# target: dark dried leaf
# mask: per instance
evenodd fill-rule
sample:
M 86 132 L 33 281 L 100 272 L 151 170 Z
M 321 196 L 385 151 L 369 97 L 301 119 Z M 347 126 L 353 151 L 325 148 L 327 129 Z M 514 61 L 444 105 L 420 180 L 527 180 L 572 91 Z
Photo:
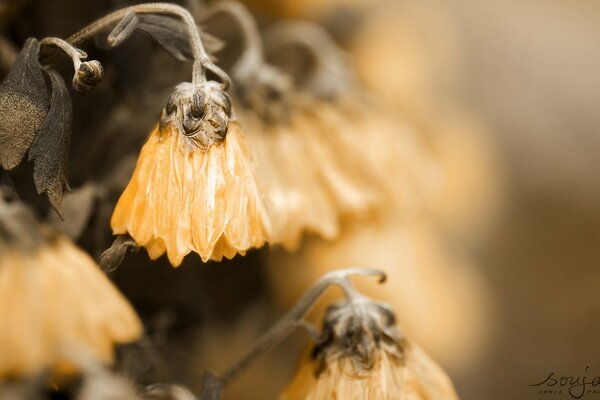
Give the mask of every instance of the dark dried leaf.
M 107 38 L 106 42 L 110 47 L 114 47 L 118 46 L 130 36 L 135 30 L 139 21 L 138 16 L 134 13 L 130 13 L 121 20 L 117 25 L 110 33 Z
M 193 54 L 189 43 L 189 39 L 183 23 L 179 19 L 162 15 L 150 15 L 128 14 L 136 17 L 134 18 L 129 16 L 124 18 L 109 34 L 101 34 L 95 38 L 95 45 L 100 48 L 109 50 L 108 49 L 121 45 L 135 30 L 139 30 L 165 49 L 171 56 L 180 61 L 187 61 L 193 59 Z M 210 54 L 220 52 L 225 46 L 223 41 L 211 34 L 201 31 L 201 37 L 204 47 L 213 61 L 216 59 Z
M 46 84 L 42 67 L 39 62 L 40 43 L 35 38 L 30 38 L 26 42 L 22 50 L 17 57 L 8 75 L 0 84 L 0 144 L 0 165 L 5 169 L 10 170 L 20 163 L 25 154 L 32 144 L 39 129 L 42 125 L 49 109 L 49 102 Z
M 72 106 L 70 97 L 63 78 L 55 71 L 49 69 L 48 74 L 51 81 L 52 92 L 49 111 L 46 118 L 41 126 L 29 153 L 29 159 L 34 161 L 34 182 L 38 193 L 46 192 L 49 200 L 56 212 L 61 216 L 61 205 L 62 195 L 65 188 L 69 189 L 68 178 L 68 154 L 70 142 L 72 119 Z
M 139 21 L 136 28 L 150 37 L 158 44 L 162 46 L 171 56 L 180 61 L 186 61 L 193 58 L 188 36 L 183 23 L 178 19 L 167 16 L 159 15 L 138 15 Z M 214 53 L 220 51 L 224 46 L 223 42 L 214 36 L 201 31 L 201 38 L 205 48 L 208 53 Z
M 130 248 L 139 249 L 134 240 L 129 235 L 119 235 L 114 241 L 110 248 L 106 250 L 101 254 L 99 262 L 100 265 L 105 272 L 113 272 L 122 262 L 128 249 Z
M 65 195 L 62 202 L 63 215 L 64 221 L 55 212 L 50 212 L 47 217 L 47 222 L 56 229 L 75 241 L 79 239 L 84 230 L 88 224 L 95 207 L 95 202 L 98 197 L 98 188 L 95 184 L 89 183 Z
M 167 52 L 176 59 L 180 61 L 185 61 L 189 60 L 193 57 L 187 34 L 181 21 L 172 17 L 159 15 L 140 15 L 137 29 L 150 37 Z

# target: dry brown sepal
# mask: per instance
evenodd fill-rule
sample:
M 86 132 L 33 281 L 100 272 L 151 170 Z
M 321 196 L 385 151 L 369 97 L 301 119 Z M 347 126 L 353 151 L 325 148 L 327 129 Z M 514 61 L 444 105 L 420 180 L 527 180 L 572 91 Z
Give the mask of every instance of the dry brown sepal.
M 172 265 L 179 266 L 186 255 L 193 251 L 199 254 L 204 262 L 211 260 L 220 261 L 223 257 L 232 258 L 237 254 L 244 255 L 247 250 L 263 246 L 270 238 L 270 222 L 264 206 L 255 173 L 252 155 L 240 127 L 235 123 L 231 123 L 225 139 L 211 144 L 205 149 L 197 147 L 190 149 L 187 138 L 175 128 L 156 128 L 141 151 L 136 168 L 128 185 L 118 202 L 111 220 L 111 224 L 114 234 L 128 234 L 141 246 L 145 247 L 153 260 L 166 253 Z
M 64 368 L 74 354 L 84 355 L 101 363 L 112 362 L 114 344 L 127 343 L 138 339 L 142 332 L 142 326 L 133 308 L 102 272 L 91 258 L 67 239 L 59 236 L 50 240 L 34 250 L 26 251 L 14 246 L 3 246 L 0 262 L 0 313 L 3 317 L 0 332 L 0 378 L 18 377 L 32 375 L 45 369 L 57 367 Z

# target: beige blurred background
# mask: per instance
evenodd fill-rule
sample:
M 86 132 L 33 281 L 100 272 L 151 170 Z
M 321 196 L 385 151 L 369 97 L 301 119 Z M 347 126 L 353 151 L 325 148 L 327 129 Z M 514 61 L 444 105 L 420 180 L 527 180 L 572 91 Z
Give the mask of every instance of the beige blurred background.
M 494 321 L 487 347 L 471 369 L 458 371 L 446 365 L 463 399 L 526 399 L 545 398 L 527 385 L 540 381 L 552 371 L 561 376 L 581 376 L 590 365 L 590 376 L 600 375 L 600 345 L 597 340 L 600 327 L 596 317 L 599 311 L 600 255 L 598 251 L 600 236 L 600 86 L 600 3 L 596 1 L 565 1 L 461 0 L 452 2 L 401 2 L 409 9 L 424 8 L 422 38 L 428 36 L 433 61 L 438 61 L 436 74 L 440 74 L 441 87 L 453 94 L 485 122 L 504 178 L 503 204 L 493 226 L 468 246 L 489 287 L 494 304 Z M 432 38 L 431 32 L 440 31 L 440 26 L 448 27 L 447 44 L 442 35 Z M 546 398 L 569 398 L 565 393 Z M 448 61 L 448 69 L 438 66 Z M 471 329 L 479 329 L 475 321 Z
M 484 117 L 490 125 L 507 180 L 507 204 L 497 226 L 481 248 L 479 260 L 498 305 L 496 330 L 478 375 L 455 377 L 464 399 L 544 398 L 526 386 L 541 380 L 553 370 L 560 376 L 580 376 L 585 374 L 585 367 L 590 365 L 590 375 L 600 375 L 600 345 L 597 339 L 600 326 L 595 317 L 600 309 L 598 286 L 600 275 L 600 258 L 597 245 L 600 235 L 600 116 L 597 110 L 600 103 L 600 3 L 595 1 L 463 1 L 453 2 L 451 12 L 460 32 L 465 57 L 460 82 L 461 93 L 470 106 Z

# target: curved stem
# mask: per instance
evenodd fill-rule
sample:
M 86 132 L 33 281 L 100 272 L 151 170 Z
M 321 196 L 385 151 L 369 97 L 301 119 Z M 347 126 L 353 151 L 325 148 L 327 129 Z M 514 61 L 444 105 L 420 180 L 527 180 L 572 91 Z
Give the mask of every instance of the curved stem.
M 265 31 L 265 41 L 269 51 L 272 51 L 294 45 L 306 50 L 315 62 L 315 68 L 311 76 L 312 89 L 322 92 L 325 96 L 336 95 L 354 81 L 346 62 L 344 52 L 335 42 L 325 29 L 315 23 L 299 21 L 281 23 Z
M 186 28 L 194 57 L 193 74 L 192 83 L 199 84 L 206 82 L 205 69 L 210 70 L 221 78 L 224 90 L 229 86 L 229 78 L 220 68 L 213 64 L 205 50 L 202 42 L 198 28 L 191 14 L 184 8 L 178 5 L 166 3 L 147 3 L 128 7 L 118 10 L 103 17 L 89 25 L 67 39 L 70 44 L 77 45 L 90 38 L 96 35 L 111 25 L 117 22 L 131 13 L 142 14 L 168 14 L 180 17 Z
M 343 52 L 334 41 L 324 28 L 314 23 L 303 21 L 295 21 L 291 22 L 285 22 L 274 26 L 268 29 L 265 34 L 270 51 L 271 50 L 291 45 L 297 45 L 302 47 L 309 51 L 317 63 L 324 65 L 344 65 L 344 59 Z
M 257 75 L 260 69 L 264 64 L 264 52 L 260 32 L 253 16 L 245 6 L 236 1 L 226 0 L 213 3 L 203 14 L 200 21 L 206 23 L 221 13 L 230 15 L 237 24 L 245 40 L 243 52 L 231 70 L 231 75 L 242 82 L 246 79 L 251 79 Z
M 83 51 L 75 47 L 71 44 L 64 40 L 56 37 L 48 37 L 41 40 L 40 43 L 43 45 L 52 45 L 60 49 L 72 59 L 75 72 L 76 73 L 81 65 L 81 60 L 87 58 L 87 54 Z
M 346 269 L 331 272 L 322 277 L 319 281 L 306 291 L 293 307 L 262 336 L 256 342 L 246 354 L 235 364 L 224 373 L 221 378 L 222 382 L 226 386 L 249 367 L 255 360 L 278 345 L 283 340 L 291 334 L 300 324 L 301 320 L 312 308 L 314 304 L 328 287 L 332 285 L 337 285 L 341 287 L 348 298 L 353 298 L 355 292 L 357 293 L 348 280 L 348 277 L 352 275 L 359 275 L 378 276 L 381 282 L 385 282 L 386 276 L 384 272 L 372 269 L 364 269 L 356 268 L 354 269 Z

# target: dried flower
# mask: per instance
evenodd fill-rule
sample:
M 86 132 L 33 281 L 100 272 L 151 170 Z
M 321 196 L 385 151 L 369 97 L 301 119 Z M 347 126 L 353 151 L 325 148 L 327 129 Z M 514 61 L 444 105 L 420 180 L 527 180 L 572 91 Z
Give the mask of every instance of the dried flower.
M 2 222 L 0 226 L 0 299 L 0 314 L 4 317 L 0 333 L 0 378 L 27 376 L 49 368 L 58 367 L 69 363 L 73 354 L 82 354 L 101 363 L 112 361 L 114 344 L 135 341 L 141 334 L 141 324 L 132 307 L 111 283 L 90 257 L 64 237 L 40 230 L 30 214 L 21 205 L 1 203 Z
M 288 400 L 293 399 L 371 399 L 383 400 L 388 399 L 449 400 L 458 399 L 451 382 L 445 373 L 415 344 L 404 337 L 395 326 L 395 317 L 393 311 L 386 305 L 374 302 L 363 296 L 356 293 L 347 299 L 331 306 L 324 317 L 322 337 L 314 347 L 308 359 L 302 361 L 295 376 L 280 398 Z
M 493 308 L 483 274 L 460 255 L 449 251 L 435 226 L 429 221 L 409 221 L 388 216 L 381 221 L 371 221 L 367 224 L 346 224 L 342 233 L 336 241 L 327 242 L 313 238 L 306 238 L 298 252 L 292 254 L 275 250 L 268 253 L 266 260 L 266 275 L 270 293 L 275 303 L 282 309 L 289 307 L 316 279 L 324 274 L 347 266 L 366 263 L 387 273 L 388 284 L 381 286 L 366 280 L 355 281 L 356 286 L 363 294 L 391 305 L 404 328 L 414 336 L 439 361 L 456 369 L 476 365 L 482 350 L 489 342 L 490 334 L 489 329 Z M 322 316 L 328 304 L 339 299 L 341 294 L 329 290 L 314 307 L 310 320 L 315 321 Z
M 228 97 L 214 81 L 202 85 L 182 84 L 177 87 L 162 114 L 160 126 L 155 129 L 142 150 L 132 178 L 117 204 L 111 222 L 114 234 L 128 234 L 141 246 L 146 247 L 151 258 L 155 259 L 166 252 L 172 265 L 178 266 L 186 254 L 196 251 L 204 261 L 233 257 L 238 253 L 243 254 L 252 247 L 261 247 L 269 239 L 270 223 L 262 202 L 250 151 L 240 128 L 235 122 L 230 122 L 231 107 Z
M 414 129 L 401 119 L 396 117 L 366 92 L 358 83 L 349 67 L 346 55 L 335 43 L 324 29 L 315 24 L 304 22 L 280 23 L 269 29 L 266 35 L 271 55 L 283 65 L 290 50 L 299 51 L 312 64 L 296 82 L 305 96 L 312 99 L 312 104 L 307 104 L 302 112 L 296 112 L 290 119 L 294 129 L 300 132 L 310 151 L 319 162 L 320 179 L 324 187 L 333 199 L 336 208 L 344 219 L 369 216 L 374 212 L 386 213 L 393 209 L 409 215 L 415 208 L 422 207 L 425 199 L 435 185 L 436 172 L 430 151 Z

